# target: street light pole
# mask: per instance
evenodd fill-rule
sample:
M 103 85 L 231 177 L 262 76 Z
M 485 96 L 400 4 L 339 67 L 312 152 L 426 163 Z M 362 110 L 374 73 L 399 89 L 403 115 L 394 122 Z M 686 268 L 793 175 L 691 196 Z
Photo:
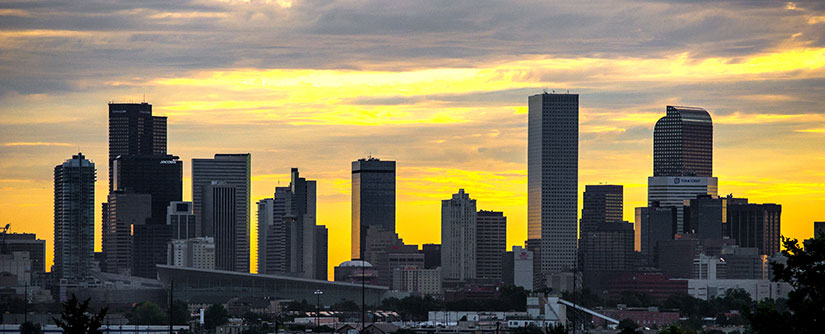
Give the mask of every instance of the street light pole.
M 319 290 L 317 290 L 313 293 L 315 294 L 317 299 L 316 318 L 316 327 L 320 327 L 319 322 L 320 302 L 320 297 L 323 293 L 323 291 Z

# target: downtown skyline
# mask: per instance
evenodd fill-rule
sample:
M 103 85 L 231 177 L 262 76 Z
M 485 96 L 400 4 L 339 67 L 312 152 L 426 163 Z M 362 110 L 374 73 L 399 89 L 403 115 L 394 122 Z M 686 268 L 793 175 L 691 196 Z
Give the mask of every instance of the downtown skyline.
M 33 232 L 47 240 L 47 269 L 52 260 L 51 171 L 55 165 L 79 151 L 98 165 L 95 206 L 95 247 L 100 248 L 100 207 L 107 194 L 106 100 L 141 100 L 144 92 L 156 115 L 168 117 L 168 149 L 184 161 L 183 198 L 191 202 L 191 158 L 211 157 L 214 153 L 252 153 L 251 204 L 271 195 L 276 186 L 289 184 L 288 169 L 297 166 L 305 176 L 318 181 L 318 224 L 330 228 L 330 267 L 350 258 L 350 162 L 370 155 L 397 162 L 396 232 L 409 244 L 439 243 L 440 202 L 462 187 L 489 210 L 502 211 L 508 218 L 508 245 L 521 245 L 526 238 L 527 211 L 527 97 L 544 89 L 580 94 L 580 120 L 578 213 L 584 185 L 601 183 L 625 185 L 624 220 L 634 221 L 633 208 L 646 205 L 646 178 L 652 175 L 652 129 L 667 105 L 687 105 L 707 108 L 714 120 L 714 176 L 719 177 L 719 194 L 746 197 L 757 203 L 783 204 L 782 234 L 798 238 L 811 237 L 810 223 L 825 219 L 817 210 L 825 200 L 824 147 L 823 87 L 825 51 L 821 44 L 822 11 L 802 3 L 792 8 L 784 3 L 774 8 L 743 8 L 758 18 L 781 17 L 778 23 L 766 25 L 765 41 L 750 48 L 736 49 L 737 36 L 729 36 L 726 51 L 693 50 L 688 42 L 665 48 L 648 47 L 643 53 L 607 46 L 604 53 L 572 46 L 568 52 L 528 49 L 494 59 L 500 51 L 489 47 L 468 55 L 444 53 L 428 57 L 409 55 L 398 59 L 369 58 L 360 64 L 339 62 L 320 68 L 293 62 L 276 69 L 238 55 L 216 64 L 138 63 L 120 73 L 106 63 L 84 78 L 66 79 L 69 70 L 53 69 L 57 75 L 49 80 L 13 69 L 2 81 L 0 116 L 0 154 L 4 157 L 0 171 L 0 210 L 14 232 Z M 3 9 L 0 15 L 35 21 L 33 30 L 22 24 L 1 34 L 24 56 L 37 41 L 59 45 L 62 40 L 96 41 L 83 30 L 53 27 L 39 20 L 37 9 Z M 215 5 L 218 10 L 197 12 L 197 8 L 171 8 L 162 13 L 146 12 L 146 16 L 163 15 L 185 28 L 205 23 L 202 17 L 225 15 L 224 21 L 242 17 L 237 9 Z M 16 65 L 23 69 L 35 62 L 80 64 L 79 69 L 92 70 L 77 56 L 57 59 L 39 55 L 29 60 L 2 58 L 4 71 Z M 120 50 L 130 50 L 115 32 L 99 38 Z M 300 1 L 287 8 L 271 8 L 271 16 L 304 9 Z M 670 4 L 673 8 L 700 10 L 688 5 Z M 170 43 L 149 39 L 146 46 Z M 288 48 L 301 49 L 299 41 Z M 440 25 L 433 29 L 457 29 Z

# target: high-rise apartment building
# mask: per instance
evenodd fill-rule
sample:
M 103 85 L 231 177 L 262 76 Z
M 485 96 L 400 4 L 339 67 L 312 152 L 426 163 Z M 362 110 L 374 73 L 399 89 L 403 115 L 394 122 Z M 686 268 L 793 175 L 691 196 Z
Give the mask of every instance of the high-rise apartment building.
M 102 242 L 103 260 L 100 265 L 102 271 L 124 275 L 131 275 L 133 263 L 133 241 L 132 232 L 134 227 L 148 224 L 151 219 L 151 194 L 140 194 L 128 189 L 113 191 L 108 195 L 103 228 Z
M 676 233 L 685 233 L 683 211 L 683 201 L 692 199 L 699 195 L 706 195 L 717 196 L 717 178 L 713 177 L 713 126 L 710 114 L 702 108 L 675 106 L 667 106 L 666 115 L 658 120 L 654 128 L 654 155 L 653 177 L 648 178 L 648 203 L 649 207 L 655 200 L 659 202 L 660 206 L 672 206 L 677 208 Z
M 221 251 L 227 251 L 228 244 L 221 246 L 221 240 L 229 240 L 218 236 L 213 228 L 215 227 L 215 217 L 210 217 L 211 221 L 206 221 L 205 208 L 206 201 L 205 197 L 208 192 L 215 196 L 214 189 L 208 190 L 215 183 L 220 188 L 231 188 L 235 191 L 226 190 L 222 195 L 229 196 L 229 192 L 233 192 L 233 204 L 230 210 L 234 216 L 230 221 L 226 211 L 220 211 L 222 222 L 231 223 L 235 230 L 231 232 L 234 252 L 231 271 L 248 272 L 250 268 L 249 258 L 250 246 L 250 184 L 251 156 L 248 152 L 244 154 L 215 154 L 213 159 L 192 159 L 192 188 L 193 210 L 196 220 L 197 235 L 199 236 L 215 238 L 216 248 L 216 261 L 228 266 L 229 255 L 224 254 L 221 260 Z M 216 268 L 220 269 L 218 263 L 216 263 Z M 225 196 L 219 199 L 226 200 Z M 225 224 L 220 228 L 226 228 Z
M 775 204 L 762 204 L 748 203 L 748 199 L 728 197 L 727 211 L 728 237 L 735 240 L 740 247 L 749 247 L 758 248 L 761 254 L 771 256 L 780 251 L 780 239 L 781 205 Z
M 578 116 L 579 98 L 578 94 L 552 94 L 546 93 L 529 96 L 528 105 L 528 239 L 540 240 L 540 267 L 542 273 L 551 273 L 571 270 L 575 264 L 577 251 L 578 185 Z
M 54 168 L 54 263 L 53 274 L 55 278 L 72 280 L 85 278 L 92 268 L 94 257 L 94 201 L 96 174 L 95 164 L 85 158 L 81 152 Z
M 352 240 L 351 257 L 356 260 L 363 257 L 364 237 L 368 227 L 374 225 L 379 226 L 386 231 L 395 232 L 395 215 L 396 161 L 383 161 L 373 157 L 352 161 Z
M 170 203 L 167 209 L 167 225 L 169 225 L 172 231 L 172 239 L 188 239 L 195 238 L 197 235 L 196 220 L 194 215 L 192 202 L 175 201 Z
M 152 104 L 145 103 L 109 103 L 109 191 L 117 190 L 113 185 L 112 163 L 117 156 L 137 155 L 166 155 L 167 147 L 167 118 L 163 116 L 152 116 Z
M 502 258 L 506 250 L 507 224 L 507 220 L 502 212 L 481 210 L 477 212 L 476 225 L 477 223 L 476 236 L 476 278 L 488 280 L 498 283 L 502 278 Z
M 588 232 L 595 231 L 599 224 L 610 222 L 623 221 L 623 185 L 586 185 L 585 191 L 583 197 L 583 204 L 580 230 L 582 235 Z
M 477 221 L 476 200 L 470 198 L 464 189 L 459 189 L 458 193 L 452 195 L 451 199 L 442 201 L 441 237 L 442 245 L 441 253 L 442 275 L 443 280 L 456 280 L 461 281 L 475 279 L 477 270 L 476 244 L 477 238 Z

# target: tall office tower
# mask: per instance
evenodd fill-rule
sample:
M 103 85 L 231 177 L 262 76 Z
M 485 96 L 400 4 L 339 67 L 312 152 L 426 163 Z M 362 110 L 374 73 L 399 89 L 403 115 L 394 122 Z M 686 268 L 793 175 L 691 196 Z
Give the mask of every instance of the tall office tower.
M 172 228 L 172 239 L 188 239 L 196 237 L 196 220 L 194 215 L 192 202 L 172 201 L 167 208 L 167 224 Z
M 507 220 L 503 212 L 489 211 L 482 210 L 477 212 L 476 225 L 477 223 L 476 236 L 476 278 L 490 280 L 498 283 L 502 278 L 502 258 L 506 250 Z
M 713 125 L 709 113 L 704 109 L 700 108 L 676 106 L 667 106 L 666 115 L 658 120 L 654 128 L 654 176 L 696 176 L 713 177 Z
M 463 188 L 457 194 L 453 194 L 451 199 L 442 201 L 441 237 L 442 245 L 441 259 L 442 267 L 442 279 L 447 280 L 457 280 L 461 281 L 476 279 L 476 259 L 477 221 L 476 200 L 470 199 L 469 194 L 465 193 Z
M 363 257 L 362 250 L 364 246 L 364 237 L 369 226 L 377 225 L 390 232 L 395 232 L 395 204 L 396 198 L 395 194 L 396 184 L 395 180 L 396 170 L 396 161 L 382 161 L 376 158 L 370 157 L 352 162 L 352 227 L 351 231 L 352 237 L 351 259 L 359 259 Z
M 684 222 L 685 232 L 694 234 L 700 238 L 705 239 L 722 239 L 723 235 L 726 235 L 727 221 L 727 198 L 719 198 L 708 195 L 700 195 L 696 198 L 685 201 L 684 214 Z
M 244 267 L 244 260 L 249 258 L 248 247 L 245 253 L 240 246 L 244 244 L 243 235 L 239 235 L 237 227 L 240 223 L 237 214 L 237 187 L 223 182 L 213 181 L 210 185 L 203 187 L 202 207 L 203 227 L 204 233 L 215 239 L 215 268 L 219 270 L 248 272 L 248 267 Z
M 134 155 L 166 155 L 167 141 L 167 118 L 163 116 L 152 116 L 152 104 L 145 103 L 109 103 L 109 191 L 117 190 L 113 186 L 112 162 L 119 156 Z
M 37 239 L 35 233 L 8 233 L 4 235 L 5 240 L 2 254 L 12 254 L 15 252 L 28 252 L 31 263 L 31 273 L 45 273 L 45 240 Z
M 673 206 L 677 208 L 677 220 L 676 233 L 682 233 L 686 232 L 683 225 L 683 201 L 694 198 L 698 195 L 708 195 L 717 196 L 717 178 L 712 176 L 713 154 L 713 126 L 711 117 L 707 111 L 701 108 L 674 106 L 667 106 L 667 114 L 658 120 L 654 128 L 654 176 L 648 178 L 648 205 L 657 200 L 661 206 Z
M 145 224 L 135 226 L 132 232 L 133 256 L 131 275 L 150 278 L 156 278 L 156 265 L 166 263 L 167 253 L 167 244 L 172 238 L 172 227 L 167 224 L 167 210 L 170 203 L 182 200 L 183 163 L 177 156 L 169 155 L 122 155 L 115 157 L 112 163 L 112 191 L 129 190 L 139 194 L 146 194 L 151 195 L 151 219 Z
M 642 258 L 646 265 L 654 265 L 658 249 L 658 243 L 662 241 L 671 240 L 674 238 L 675 230 L 676 216 L 677 212 L 675 207 L 661 207 L 655 202 L 652 206 L 635 208 L 635 216 L 636 228 L 640 230 L 640 251 Z
M 583 197 L 583 203 L 581 223 L 581 234 L 583 235 L 587 232 L 595 231 L 598 225 L 607 222 L 623 221 L 623 185 L 586 185 L 585 191 Z
M 54 241 L 54 277 L 58 279 L 78 279 L 85 278 L 91 269 L 94 258 L 94 199 L 96 175 L 95 164 L 84 157 L 81 152 L 54 168 L 54 226 L 55 230 Z
M 735 240 L 740 247 L 754 247 L 759 249 L 760 253 L 771 256 L 780 251 L 780 227 L 781 205 L 775 204 L 760 204 L 748 203 L 748 199 L 728 197 L 727 211 L 728 237 Z
M 300 177 L 297 167 L 291 169 L 291 181 L 289 187 L 276 187 L 274 197 L 270 199 L 265 199 L 258 202 L 259 260 L 259 273 L 266 273 L 270 274 L 283 273 L 308 278 L 316 278 L 324 274 L 317 272 L 316 262 L 326 246 L 320 244 L 325 241 L 317 238 L 323 235 L 316 233 L 316 181 Z
M 217 245 L 219 240 L 212 230 L 206 230 L 205 225 L 203 211 L 205 188 L 209 186 L 214 182 L 220 182 L 235 188 L 234 205 L 232 210 L 235 216 L 234 221 L 236 241 L 235 247 L 238 251 L 234 267 L 236 271 L 248 272 L 250 267 L 249 259 L 250 245 L 250 182 L 251 156 L 248 152 L 244 154 L 215 154 L 214 159 L 192 159 L 192 189 L 193 209 L 196 219 L 197 236 L 214 237 Z
M 104 220 L 102 240 L 102 248 L 104 260 L 101 264 L 101 270 L 122 275 L 131 275 L 132 271 L 133 245 L 132 233 L 133 227 L 148 224 L 151 218 L 151 195 L 136 193 L 130 189 L 113 191 L 108 195 L 108 199 Z
M 315 260 L 314 258 L 315 267 L 314 278 L 321 280 L 328 280 L 328 229 L 323 225 L 315 225 L 315 248 L 313 249 Z
M 541 273 L 552 273 L 571 270 L 575 263 L 577 250 L 578 152 L 578 114 L 579 98 L 578 94 L 552 94 L 546 93 L 529 96 L 528 105 L 528 239 L 540 241 L 540 263 Z

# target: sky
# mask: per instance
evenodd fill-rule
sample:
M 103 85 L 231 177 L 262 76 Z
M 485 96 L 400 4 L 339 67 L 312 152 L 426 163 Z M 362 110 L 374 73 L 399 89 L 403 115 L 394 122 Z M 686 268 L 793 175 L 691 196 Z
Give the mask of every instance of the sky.
M 211 157 L 215 153 L 252 153 L 252 202 L 272 195 L 276 186 L 288 184 L 290 167 L 299 167 L 302 176 L 318 181 L 318 222 L 330 230 L 329 268 L 348 259 L 350 244 L 350 162 L 369 155 L 397 161 L 397 231 L 407 244 L 440 243 L 440 201 L 463 188 L 477 201 L 479 209 L 503 211 L 508 218 L 508 245 L 522 245 L 526 237 L 527 97 L 543 90 L 580 94 L 579 186 L 604 183 L 625 185 L 625 220 L 634 221 L 633 208 L 646 205 L 646 181 L 652 173 L 652 128 L 668 104 L 707 108 L 714 121 L 714 175 L 719 178 L 720 195 L 732 194 L 757 202 L 783 205 L 781 233 L 794 238 L 810 238 L 814 221 L 825 221 L 825 7 L 825 2 L 737 1 L 447 1 L 151 1 L 56 1 L 3 1 L 0 5 L 0 223 L 10 223 L 12 232 L 33 232 L 47 241 L 47 263 L 53 262 L 53 167 L 80 151 L 97 163 L 96 208 L 96 249 L 100 249 L 100 205 L 107 191 L 107 102 L 150 102 L 155 114 L 168 116 L 168 151 L 184 160 L 184 200 L 191 200 L 191 159 Z

